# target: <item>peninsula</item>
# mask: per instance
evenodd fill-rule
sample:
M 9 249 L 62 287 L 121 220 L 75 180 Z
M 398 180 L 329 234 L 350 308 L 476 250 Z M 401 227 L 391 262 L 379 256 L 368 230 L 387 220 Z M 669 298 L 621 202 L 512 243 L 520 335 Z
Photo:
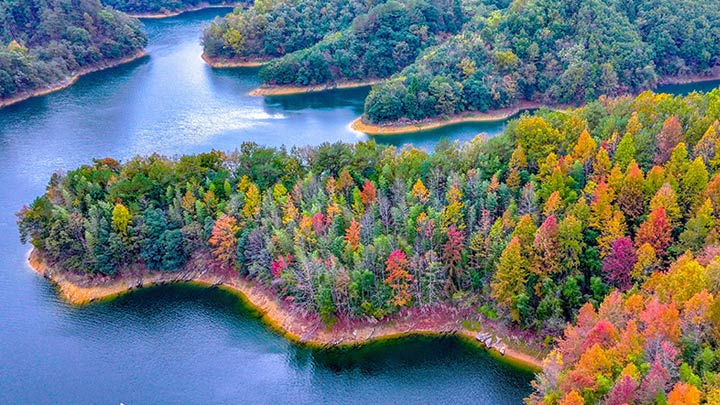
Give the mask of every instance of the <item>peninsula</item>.
M 572 400 L 582 394 L 592 404 L 637 382 L 637 398 L 679 395 L 677 391 L 703 388 L 703 395 L 713 395 L 720 370 L 699 359 L 714 357 L 717 348 L 718 268 L 716 226 L 720 204 L 720 167 L 717 163 L 719 90 L 684 97 L 646 92 L 635 97 L 603 98 L 572 111 L 539 110 L 509 122 L 502 136 L 439 145 L 433 153 L 407 146 L 400 149 L 371 142 L 326 144 L 287 151 L 246 143 L 233 153 L 213 152 L 171 158 L 155 155 L 118 162 L 109 157 L 52 178 L 45 193 L 18 213 L 21 239 L 33 243 L 32 266 L 59 285 L 62 296 L 77 304 L 118 294 L 140 286 L 180 281 L 222 286 L 236 292 L 263 313 L 267 322 L 295 341 L 317 345 L 344 345 L 411 333 L 449 333 L 479 339 L 510 357 L 534 365 L 549 351 L 529 403 L 542 403 L 546 397 Z M 688 380 L 704 382 L 688 388 Z

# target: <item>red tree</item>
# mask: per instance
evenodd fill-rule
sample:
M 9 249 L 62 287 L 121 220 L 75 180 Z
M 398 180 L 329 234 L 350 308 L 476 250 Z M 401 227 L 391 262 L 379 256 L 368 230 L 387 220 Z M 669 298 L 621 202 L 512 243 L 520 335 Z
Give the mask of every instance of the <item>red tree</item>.
M 368 180 L 366 180 L 363 186 L 361 193 L 361 197 L 362 201 L 365 206 L 369 205 L 376 201 L 377 197 L 377 192 L 375 187 L 373 183 Z
M 666 250 L 670 245 L 672 241 L 671 234 L 672 230 L 664 208 L 660 207 L 652 211 L 649 215 L 646 221 L 642 223 L 637 233 L 635 242 L 638 247 L 642 246 L 644 243 L 648 243 L 654 248 L 657 255 L 662 256 L 666 255 Z
M 637 256 L 632 241 L 629 237 L 623 237 L 613 241 L 610 254 L 603 259 L 602 265 L 602 269 L 605 280 L 622 291 L 629 289 L 632 285 L 631 273 L 637 261 Z
M 408 262 L 404 252 L 400 250 L 394 250 L 389 256 L 386 262 L 386 271 L 388 274 L 385 281 L 394 292 L 393 303 L 398 306 L 403 306 L 409 304 L 411 300 L 411 296 L 409 292 L 410 283 L 412 282 L 413 277 L 407 270 Z

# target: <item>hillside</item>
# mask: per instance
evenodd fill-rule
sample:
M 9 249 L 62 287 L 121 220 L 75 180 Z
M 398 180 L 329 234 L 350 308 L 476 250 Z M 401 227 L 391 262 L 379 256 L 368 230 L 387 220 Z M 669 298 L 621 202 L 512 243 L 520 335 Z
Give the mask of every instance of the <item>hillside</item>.
M 260 78 L 265 85 L 287 85 L 302 86 L 349 81 L 365 81 L 387 77 L 414 61 L 420 51 L 427 47 L 440 42 L 449 35 L 459 31 L 466 19 L 459 0 L 429 1 L 422 0 L 392 1 L 371 8 L 368 13 L 357 17 L 349 28 L 330 35 L 315 45 L 272 61 L 260 71 Z
M 255 2 L 253 7 L 245 9 L 237 9 L 223 18 L 215 21 L 206 29 L 203 35 L 204 56 L 211 61 L 238 61 L 243 62 L 264 61 L 281 56 L 294 51 L 310 47 L 322 39 L 326 34 L 345 29 L 355 17 L 366 12 L 381 1 L 369 0 L 344 0 L 328 2 L 316 0 L 261 0 Z
M 556 0 L 514 1 L 507 10 L 478 15 L 463 31 L 446 42 L 425 52 L 417 61 L 383 84 L 376 86 L 366 101 L 365 112 L 367 120 L 374 123 L 430 119 L 468 112 L 493 110 L 517 105 L 522 101 L 536 101 L 550 105 L 584 103 L 605 94 L 611 96 L 651 89 L 661 82 L 679 78 L 717 74 L 720 54 L 720 3 L 716 1 L 685 0 L 681 1 L 655 0 L 618 1 L 582 0 L 569 2 Z
M 42 0 L 13 1 L 0 2 L 0 101 L 52 87 L 64 82 L 77 73 L 104 65 L 111 61 L 132 57 L 141 53 L 146 43 L 146 36 L 141 30 L 138 21 L 112 9 L 104 7 L 96 0 L 62 0 L 58 1 Z

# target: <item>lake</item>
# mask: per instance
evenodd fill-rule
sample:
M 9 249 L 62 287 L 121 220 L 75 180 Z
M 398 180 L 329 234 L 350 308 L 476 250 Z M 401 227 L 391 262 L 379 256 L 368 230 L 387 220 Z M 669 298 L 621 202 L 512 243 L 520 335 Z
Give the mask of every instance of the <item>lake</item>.
M 201 61 L 200 34 L 203 26 L 228 10 L 207 10 L 169 19 L 145 21 L 149 36 L 148 57 L 122 67 L 84 77 L 69 89 L 0 110 L 0 269 L 0 403 L 107 404 L 176 403 L 453 403 L 518 404 L 530 391 L 531 373 L 504 364 L 454 338 L 411 338 L 349 350 L 318 351 L 296 346 L 265 327 L 236 297 L 218 290 L 176 285 L 145 289 L 109 302 L 78 308 L 62 303 L 52 285 L 33 272 L 26 263 L 28 247 L 19 243 L 14 212 L 43 192 L 51 174 L 107 156 L 125 159 L 137 154 L 160 153 L 170 155 L 208 151 L 212 149 L 231 150 L 248 140 L 271 146 L 317 144 L 328 141 L 358 142 L 369 138 L 348 128 L 349 123 L 360 114 L 368 88 L 264 99 L 246 96 L 259 83 L 254 69 L 212 70 Z M 430 150 L 439 138 L 469 139 L 481 132 L 499 133 L 505 123 L 461 125 L 417 135 L 377 139 L 399 145 L 410 142 Z

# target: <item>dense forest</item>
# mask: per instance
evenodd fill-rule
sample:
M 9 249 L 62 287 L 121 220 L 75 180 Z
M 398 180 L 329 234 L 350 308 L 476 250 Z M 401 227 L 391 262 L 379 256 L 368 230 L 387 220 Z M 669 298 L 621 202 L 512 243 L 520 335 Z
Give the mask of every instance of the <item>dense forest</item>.
M 405 306 L 472 305 L 486 317 L 548 337 L 564 335 L 537 381 L 532 403 L 636 403 L 678 398 L 708 398 L 720 389 L 720 351 L 716 333 L 720 326 L 720 263 L 716 257 L 720 247 L 720 89 L 710 93 L 676 97 L 645 92 L 636 98 L 601 99 L 573 112 L 540 111 L 509 123 L 504 134 L 487 140 L 481 136 L 468 143 L 441 143 L 432 154 L 409 146 L 399 149 L 370 142 L 275 150 L 248 143 L 233 153 L 214 152 L 176 158 L 153 155 L 120 163 L 109 158 L 51 178 L 46 193 L 19 213 L 20 234 L 51 262 L 66 271 L 114 276 L 136 262 L 152 270 L 176 272 L 191 258 L 203 257 L 274 289 L 278 295 L 332 323 L 336 316 L 382 318 Z
M 203 5 L 241 4 L 251 2 L 248 1 L 208 0 L 102 0 L 102 3 L 124 12 L 132 14 L 161 13 L 175 12 L 196 7 Z
M 222 60 L 262 61 L 281 56 L 294 51 L 310 47 L 319 41 L 327 34 L 347 28 L 355 17 L 366 12 L 381 0 L 344 0 L 327 2 L 319 0 L 259 0 L 254 2 L 254 6 L 246 9 L 237 9 L 221 19 L 216 19 L 203 33 L 204 55 L 212 59 Z
M 320 42 L 308 48 L 294 52 L 283 57 L 272 61 L 260 71 L 260 80 L 265 84 L 276 85 L 295 85 L 302 86 L 327 83 L 385 78 L 413 62 L 422 49 L 437 43 L 449 35 L 459 31 L 465 20 L 460 0 L 429 1 L 425 0 L 392 0 L 372 8 L 368 13 L 357 17 L 347 29 L 327 36 Z
M 107 60 L 126 57 L 139 52 L 146 45 L 146 37 L 141 31 L 138 21 L 130 18 L 123 14 L 101 5 L 98 0 L 5 0 L 0 3 L 0 100 L 22 93 L 53 85 L 64 80 L 82 68 L 93 66 Z
M 551 0 L 514 1 L 506 10 L 477 14 L 462 32 L 442 44 L 427 51 L 413 64 L 385 83 L 375 87 L 367 99 L 365 111 L 367 119 L 377 123 L 440 117 L 470 111 L 484 111 L 517 105 L 522 99 L 550 104 L 574 104 L 594 100 L 599 96 L 631 93 L 652 88 L 665 78 L 708 74 L 720 64 L 720 2 L 699 0 L 639 0 L 619 1 L 581 0 L 573 1 Z

